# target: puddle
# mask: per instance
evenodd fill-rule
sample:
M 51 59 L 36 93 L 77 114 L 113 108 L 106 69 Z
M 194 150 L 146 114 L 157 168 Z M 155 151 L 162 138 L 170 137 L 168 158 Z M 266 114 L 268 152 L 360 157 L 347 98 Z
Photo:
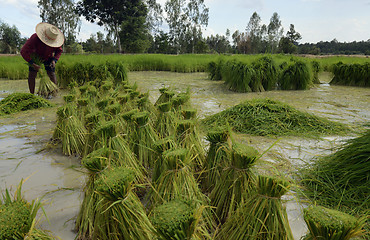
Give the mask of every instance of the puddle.
M 50 224 L 43 219 L 40 225 L 45 229 L 49 230 L 62 239 L 75 239 L 74 220 L 79 210 L 85 175 L 75 169 L 79 169 L 79 159 L 64 156 L 57 150 L 39 152 L 51 138 L 55 126 L 56 116 L 54 108 L 29 111 L 5 117 L 0 117 L 0 189 L 18 185 L 22 178 L 29 177 L 23 186 L 26 199 L 30 200 L 44 196 L 45 208 Z M 235 93 L 228 90 L 222 81 L 208 81 L 206 73 L 194 73 L 188 74 L 165 72 L 130 72 L 128 76 L 131 83 L 137 82 L 140 91 L 150 93 L 150 99 L 153 103 L 160 95 L 158 89 L 164 86 L 169 86 L 179 91 L 191 90 L 191 105 L 197 109 L 199 118 L 216 113 L 240 103 L 257 97 L 262 98 L 269 98 L 283 102 L 302 110 L 340 122 L 349 124 L 355 128 L 370 122 L 370 96 L 367 89 L 351 87 L 331 86 L 325 81 L 308 91 L 274 91 L 258 93 Z M 283 171 L 288 172 L 313 158 L 331 153 L 334 148 L 350 137 L 343 137 L 331 136 L 320 139 L 303 139 L 295 137 L 273 138 L 247 136 L 238 134 L 236 139 L 254 146 L 261 153 L 273 146 L 263 157 L 263 160 L 277 164 Z M 301 211 L 304 206 L 293 198 L 288 198 L 286 205 L 289 219 L 295 239 L 299 239 L 306 231 Z M 6 97 L 10 92 L 28 92 L 27 80 L 0 80 L 0 98 Z M 59 94 L 57 98 L 51 101 L 57 105 L 63 102 Z

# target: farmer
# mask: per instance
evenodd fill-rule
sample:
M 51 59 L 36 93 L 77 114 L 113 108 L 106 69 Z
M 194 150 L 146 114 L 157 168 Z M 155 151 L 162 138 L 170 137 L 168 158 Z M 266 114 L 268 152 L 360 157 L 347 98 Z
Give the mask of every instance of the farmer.
M 35 88 L 35 79 L 39 70 L 41 66 L 35 63 L 35 57 L 40 59 L 44 65 L 48 75 L 51 81 L 57 84 L 55 72 L 55 65 L 61 55 L 63 51 L 61 46 L 63 45 L 64 41 L 64 36 L 62 32 L 56 27 L 50 24 L 46 23 L 39 23 L 36 27 L 36 33 L 29 38 L 24 45 L 21 50 L 21 54 L 24 59 L 29 63 L 29 70 L 28 81 L 29 89 L 30 93 L 34 94 Z

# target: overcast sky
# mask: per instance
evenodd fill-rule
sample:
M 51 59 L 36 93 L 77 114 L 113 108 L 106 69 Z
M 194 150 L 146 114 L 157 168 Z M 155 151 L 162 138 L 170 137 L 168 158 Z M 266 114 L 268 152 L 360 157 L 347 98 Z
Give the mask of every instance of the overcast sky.
M 320 41 L 330 41 L 335 38 L 341 42 L 361 41 L 370 39 L 370 0 L 226 0 L 204 0 L 208 8 L 209 6 L 209 23 L 207 27 L 204 31 L 204 35 L 219 34 L 224 35 L 228 28 L 232 34 L 235 30 L 244 31 L 252 14 L 256 11 L 261 17 L 263 23 L 268 24 L 271 17 L 275 11 L 279 14 L 285 33 L 289 30 L 289 24 L 295 24 L 295 30 L 302 34 L 301 43 L 309 42 L 314 43 Z M 10 25 L 15 25 L 20 31 L 23 37 L 29 37 L 34 31 L 36 24 L 41 21 L 37 4 L 38 0 L 0 0 L 0 20 Z M 88 23 L 83 19 L 80 33 L 78 37 L 79 40 L 85 40 L 98 31 L 104 31 L 104 29 L 94 24 Z M 159 2 L 164 4 L 165 0 L 157 0 Z

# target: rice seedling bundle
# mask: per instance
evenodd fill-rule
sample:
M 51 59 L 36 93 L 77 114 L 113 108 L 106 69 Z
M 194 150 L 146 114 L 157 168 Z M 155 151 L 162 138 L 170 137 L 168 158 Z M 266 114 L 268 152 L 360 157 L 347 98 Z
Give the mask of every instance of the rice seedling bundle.
M 216 126 L 222 126 L 229 125 L 234 131 L 248 134 L 264 136 L 269 135 L 284 136 L 282 135 L 309 136 L 318 136 L 326 134 L 342 134 L 349 131 L 349 128 L 343 124 L 330 121 L 324 118 L 318 117 L 309 113 L 302 112 L 286 104 L 270 99 L 252 99 L 244 102 L 218 113 L 205 118 L 203 121 L 204 126 L 209 129 Z
M 35 230 L 36 216 L 39 209 L 43 209 L 40 200 L 37 199 L 32 201 L 31 203 L 27 202 L 22 195 L 22 189 L 23 179 L 17 187 L 13 197 L 7 188 L 2 194 L 2 199 L 0 199 L 0 239 L 8 240 L 15 239 L 33 239 L 32 235 Z M 54 239 L 50 235 L 47 239 L 45 235 L 45 240 Z
M 114 83 L 116 86 L 123 83 L 127 78 L 127 74 L 128 70 L 127 68 L 122 62 L 118 61 L 107 61 L 106 64 L 107 67 L 109 72 L 111 73 L 113 78 L 114 78 Z
M 254 83 L 253 87 L 257 90 L 258 88 L 256 81 L 259 81 L 256 77 L 256 73 L 253 68 L 243 63 L 234 61 L 228 61 L 223 65 L 222 72 L 222 79 L 223 79 L 230 90 L 238 92 L 252 92 L 251 84 Z
M 12 93 L 5 98 L 0 101 L 0 116 L 15 113 L 22 111 L 31 110 L 46 107 L 51 107 L 52 105 L 50 102 L 42 98 L 29 93 Z
M 179 146 L 183 148 L 189 149 L 191 158 L 193 158 L 194 159 L 193 166 L 195 170 L 200 170 L 203 166 L 205 159 L 205 151 L 202 143 L 200 139 L 198 131 L 196 126 L 196 122 L 193 120 L 179 120 L 177 123 L 177 127 L 175 136 Z
M 123 94 L 121 94 L 117 96 L 117 101 L 121 104 L 123 105 L 127 103 L 129 99 L 129 95 L 125 93 Z
M 97 214 L 96 207 L 97 203 L 103 198 L 95 192 L 95 182 L 99 175 L 98 174 L 106 168 L 110 163 L 110 159 L 113 155 L 111 149 L 103 147 L 90 153 L 81 160 L 81 164 L 89 171 L 88 178 L 85 185 L 84 190 L 84 198 L 81 204 L 80 210 L 77 216 L 76 225 L 76 230 L 78 231 L 78 235 L 77 239 L 91 239 L 93 235 L 94 225 L 95 218 Z
M 276 85 L 278 80 L 279 72 L 274 60 L 271 56 L 264 56 L 253 63 L 253 66 L 255 70 L 259 80 L 262 84 L 264 90 L 268 91 L 276 89 Z
M 229 166 L 222 166 L 223 168 L 219 178 L 215 180 L 215 185 L 210 195 L 211 203 L 215 208 L 215 212 L 218 218 L 219 222 L 223 223 L 231 216 L 232 216 L 239 205 L 244 203 L 252 194 L 255 190 L 256 182 L 256 176 L 252 169 L 255 164 L 259 153 L 252 147 L 234 143 L 232 147 L 231 156 Z
M 135 142 L 135 146 L 134 151 L 140 163 L 147 168 L 152 168 L 154 163 L 153 152 L 152 147 L 154 143 L 159 139 L 151 124 L 149 124 L 149 112 L 145 111 L 143 112 L 139 112 L 133 115 L 132 118 L 133 122 L 137 125 L 136 133 L 136 137 L 132 140 Z
M 193 109 L 187 108 L 189 109 L 184 109 L 181 111 L 182 115 L 185 120 L 195 120 L 197 115 L 197 109 Z
M 167 88 L 163 88 L 159 89 L 159 90 L 161 94 L 155 103 L 155 106 L 162 103 L 169 102 L 175 94 L 175 92 L 170 90 Z
M 155 183 L 153 183 L 153 190 L 150 194 L 150 198 L 153 206 L 154 205 L 162 204 L 164 202 L 179 198 L 194 200 L 202 204 L 207 202 L 206 198 L 200 190 L 191 170 L 191 159 L 189 155 L 189 150 L 182 148 L 172 149 L 163 152 L 163 162 L 157 164 L 161 164 L 162 171 L 160 175 Z M 159 168 L 155 167 L 157 169 Z
M 244 203 L 240 205 L 235 213 L 231 215 L 216 235 L 215 239 L 227 239 L 240 240 L 245 239 L 258 240 L 293 240 L 293 238 L 289 224 L 285 208 L 283 206 L 281 200 L 281 196 L 285 194 L 288 190 L 289 186 L 288 182 L 267 176 L 258 176 L 257 194 L 250 198 Z
M 137 105 L 140 111 L 145 111 L 149 112 L 149 121 L 153 126 L 157 120 L 158 112 L 158 110 L 156 106 L 150 102 L 149 97 L 149 92 L 143 94 L 140 94 L 138 97 L 137 101 Z
M 309 232 L 303 238 L 303 240 L 314 240 L 318 239 L 335 240 L 347 240 L 362 236 L 364 232 L 363 228 L 366 218 L 362 218 L 358 219 L 348 214 L 335 210 L 319 206 L 310 206 L 304 209 L 304 219 L 308 227 Z
M 162 138 L 173 135 L 175 133 L 176 125 L 176 117 L 172 111 L 171 110 L 170 112 L 172 103 L 170 102 L 165 102 L 167 103 L 163 103 L 156 105 L 159 110 L 159 114 L 154 126 L 159 136 Z
M 57 93 L 59 90 L 58 86 L 48 78 L 44 76 L 40 78 L 38 91 L 37 92 L 38 95 L 45 98 L 55 97 Z
M 165 163 L 163 159 L 163 153 L 168 150 L 176 148 L 176 144 L 174 139 L 173 136 L 167 136 L 169 137 L 162 138 L 157 141 L 157 142 L 153 144 L 153 149 L 155 153 L 154 168 L 153 167 L 152 178 L 151 177 L 153 184 L 157 181 L 163 170 L 163 167 Z
M 222 80 L 222 76 L 221 71 L 224 63 L 222 59 L 221 59 L 217 61 L 212 61 L 208 63 L 207 70 L 209 74 L 209 78 L 212 80 Z
M 109 81 L 105 80 L 107 81 L 103 81 L 101 86 L 100 87 L 100 91 L 107 92 L 113 88 L 113 82 Z
M 279 85 L 282 90 L 305 90 L 309 89 L 312 83 L 311 75 L 310 74 L 310 70 L 308 66 L 305 62 L 298 60 L 288 64 L 288 66 L 284 69 L 280 75 L 279 80 Z
M 369 87 L 370 85 L 370 63 L 365 63 L 361 64 L 357 63 L 351 64 L 344 64 L 341 62 L 336 63 L 338 64 L 333 64 L 332 69 L 332 71 L 334 75 L 334 77 L 330 83 L 330 84 L 337 85 L 357 86 L 364 87 Z
M 319 72 L 323 69 L 322 68 L 319 62 L 315 60 L 311 61 L 312 70 L 313 74 L 313 83 L 316 84 L 320 84 L 320 81 L 318 77 Z
M 117 135 L 117 127 L 116 129 L 117 124 L 117 120 L 114 119 L 114 120 L 104 122 L 99 125 L 95 131 L 95 133 L 94 134 L 97 141 L 96 141 L 95 145 L 100 147 L 105 146 L 109 146 L 110 139 Z
M 188 88 L 186 92 L 182 92 L 178 94 L 174 97 L 171 99 L 173 110 L 177 111 L 181 110 L 184 107 L 189 107 L 190 93 L 190 89 Z
M 77 105 L 80 107 L 86 107 L 89 103 L 90 102 L 88 98 L 81 98 L 77 99 Z
M 177 199 L 162 204 L 154 208 L 150 215 L 150 219 L 155 228 L 155 233 L 158 239 L 163 240 L 190 239 L 210 239 L 209 234 L 202 235 L 202 230 L 200 226 L 202 209 L 190 201 Z
M 336 151 L 332 154 L 318 158 L 301 168 L 299 174 L 304 190 L 305 195 L 321 205 L 339 209 L 343 211 L 350 212 L 361 215 L 369 213 L 370 205 L 369 199 L 370 193 L 370 130 L 368 130 L 358 137 L 350 140 Z
M 70 103 L 75 101 L 76 99 L 76 95 L 74 94 L 66 94 L 68 95 L 64 95 L 63 98 L 64 102 L 66 103 Z
M 71 155 L 75 153 L 80 155 L 84 152 L 87 134 L 87 131 L 84 125 L 78 117 L 72 115 L 59 122 L 54 133 L 54 137 L 60 138 L 62 145 L 62 152 L 67 155 Z
M 107 240 L 105 239 L 128 240 L 134 239 L 141 240 L 153 239 L 154 228 L 146 214 L 145 210 L 138 197 L 132 191 L 134 187 L 133 182 L 136 176 L 132 170 L 123 167 L 119 167 L 111 170 L 103 171 L 100 176 L 96 181 L 96 192 L 102 196 L 103 200 L 98 202 L 97 207 L 97 211 L 100 213 L 96 217 L 94 225 L 94 239 L 98 239 Z
M 108 105 L 105 109 L 106 113 L 112 118 L 114 118 L 114 116 L 118 115 L 121 111 L 121 104 L 119 103 L 115 103 Z
M 211 192 L 217 181 L 220 178 L 222 169 L 227 166 L 229 166 L 230 152 L 231 150 L 229 144 L 230 133 L 229 128 L 225 127 L 219 127 L 213 129 L 207 133 L 206 138 L 210 143 L 210 146 L 207 153 L 203 168 L 204 174 L 203 186 L 205 190 Z

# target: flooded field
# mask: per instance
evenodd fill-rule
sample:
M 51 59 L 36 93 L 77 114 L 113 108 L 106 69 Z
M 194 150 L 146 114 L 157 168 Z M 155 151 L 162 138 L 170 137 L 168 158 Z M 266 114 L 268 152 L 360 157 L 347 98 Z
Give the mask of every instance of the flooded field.
M 43 218 L 40 226 L 51 231 L 62 239 L 74 239 L 74 223 L 82 197 L 84 175 L 81 171 L 79 158 L 73 157 L 62 156 L 60 149 L 49 146 L 48 150 L 44 150 L 52 135 L 56 122 L 56 108 L 63 103 L 61 96 L 63 92 L 57 97 L 51 101 L 56 105 L 52 108 L 25 112 L 0 118 L 0 189 L 14 187 L 23 179 L 27 179 L 23 186 L 23 190 L 27 200 L 43 197 L 46 212 L 50 223 Z M 331 120 L 349 124 L 353 129 L 360 128 L 370 121 L 370 90 L 366 88 L 331 86 L 327 83 L 331 76 L 323 73 L 320 80 L 324 83 L 306 91 L 275 91 L 259 93 L 235 93 L 228 91 L 223 83 L 208 80 L 206 73 L 196 73 L 186 74 L 166 72 L 129 72 L 129 82 L 136 82 L 143 93 L 149 91 L 152 103 L 159 97 L 158 89 L 164 86 L 180 91 L 185 91 L 189 87 L 192 93 L 191 104 L 197 109 L 200 118 L 216 113 L 249 99 L 266 97 L 286 103 L 301 110 L 316 114 Z M 306 139 L 294 137 L 275 138 L 261 137 L 252 137 L 244 135 L 235 135 L 238 140 L 252 145 L 262 152 L 274 145 L 262 159 L 277 165 L 282 172 L 289 172 L 294 171 L 295 167 L 317 156 L 330 153 L 332 148 L 339 145 L 344 140 L 352 137 L 327 136 L 321 139 Z M 296 202 L 294 196 L 286 196 L 289 200 L 287 207 L 290 222 L 295 239 L 299 239 L 306 231 L 300 209 L 302 205 Z M 27 80 L 0 80 L 0 99 L 13 92 L 27 92 Z

